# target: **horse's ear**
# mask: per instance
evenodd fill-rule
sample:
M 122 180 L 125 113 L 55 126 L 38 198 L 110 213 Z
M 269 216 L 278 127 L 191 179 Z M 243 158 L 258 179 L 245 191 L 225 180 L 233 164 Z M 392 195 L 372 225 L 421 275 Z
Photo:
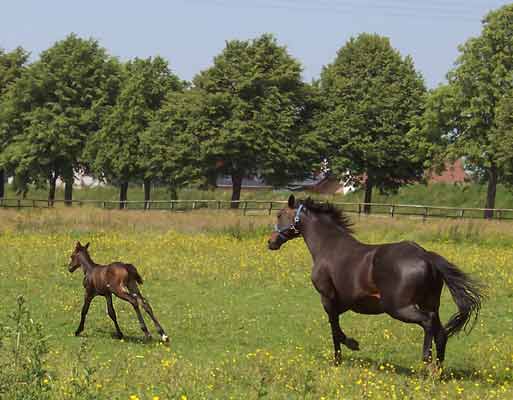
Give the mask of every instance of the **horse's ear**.
M 89 242 L 83 247 L 87 250 L 89 248 L 90 242 Z
M 295 197 L 292 193 L 289 197 L 288 202 L 288 207 L 293 209 L 295 206 Z
M 81 241 L 77 241 L 76 246 L 76 248 L 81 248 L 82 246 L 80 242 Z

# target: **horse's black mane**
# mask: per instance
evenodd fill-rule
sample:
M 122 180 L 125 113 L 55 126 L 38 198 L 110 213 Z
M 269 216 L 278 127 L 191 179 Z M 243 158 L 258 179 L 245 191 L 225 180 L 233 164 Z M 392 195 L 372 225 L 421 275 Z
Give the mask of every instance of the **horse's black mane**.
M 350 220 L 349 217 L 344 214 L 342 210 L 339 209 L 334 205 L 328 202 L 323 203 L 317 202 L 309 197 L 308 198 L 300 202 L 306 209 L 315 213 L 325 214 L 329 216 L 336 224 L 342 228 L 348 233 L 352 233 L 354 232 L 352 228 L 353 224 Z

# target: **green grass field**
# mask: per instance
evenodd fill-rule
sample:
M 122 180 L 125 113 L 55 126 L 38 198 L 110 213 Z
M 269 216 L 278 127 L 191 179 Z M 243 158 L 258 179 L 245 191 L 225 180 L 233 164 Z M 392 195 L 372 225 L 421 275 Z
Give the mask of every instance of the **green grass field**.
M 341 318 L 342 329 L 360 342 L 361 352 L 344 351 L 342 366 L 333 367 L 330 329 L 316 293 L 310 282 L 311 257 L 301 239 L 288 243 L 277 253 L 265 249 L 271 216 L 244 217 L 230 212 L 151 213 L 63 209 L 56 210 L 0 211 L 0 280 L 1 284 L 0 325 L 5 330 L 0 351 L 0 398 L 13 399 L 45 398 L 58 399 L 300 399 L 513 399 L 513 223 L 502 222 L 428 221 L 372 217 L 355 220 L 358 239 L 376 243 L 410 238 L 446 257 L 487 284 L 487 296 L 477 325 L 469 336 L 463 335 L 449 339 L 445 366 L 440 374 L 421 364 L 422 329 L 381 316 L 367 316 L 348 313 Z M 149 318 L 145 318 L 156 339 L 145 342 L 131 306 L 116 299 L 114 303 L 126 340 L 113 339 L 114 327 L 106 312 L 103 298 L 94 299 L 82 338 L 72 336 L 78 324 L 83 295 L 81 270 L 72 275 L 66 269 L 75 241 L 90 242 L 92 258 L 99 263 L 121 260 L 135 264 L 146 281 L 142 289 L 171 338 L 169 347 L 160 343 Z M 38 331 L 49 349 L 42 366 L 34 365 L 35 334 L 30 336 L 7 316 L 17 310 L 17 296 L 22 295 L 33 321 L 42 325 Z M 442 318 L 445 322 L 456 308 L 444 289 Z M 34 376 L 23 374 L 19 365 L 31 366 Z M 39 397 L 27 395 L 37 380 Z

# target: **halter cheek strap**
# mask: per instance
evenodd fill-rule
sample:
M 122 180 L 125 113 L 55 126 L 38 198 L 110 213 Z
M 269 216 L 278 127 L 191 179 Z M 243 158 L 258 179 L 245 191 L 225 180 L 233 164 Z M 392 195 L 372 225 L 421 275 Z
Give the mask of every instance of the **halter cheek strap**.
M 285 240 L 285 241 L 290 239 L 290 233 L 296 234 L 300 234 L 298 227 L 298 226 L 300 222 L 300 215 L 304 207 L 301 203 L 298 208 L 294 217 L 293 223 L 288 227 L 284 229 L 280 230 L 277 224 L 275 227 L 275 231 L 278 232 L 278 236 L 283 240 Z

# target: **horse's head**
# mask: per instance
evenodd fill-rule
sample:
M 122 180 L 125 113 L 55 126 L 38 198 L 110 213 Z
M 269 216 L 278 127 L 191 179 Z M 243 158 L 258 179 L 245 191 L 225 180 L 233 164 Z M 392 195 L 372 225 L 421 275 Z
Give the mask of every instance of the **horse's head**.
M 301 204 L 297 205 L 294 195 L 290 195 L 289 197 L 287 206 L 280 210 L 277 215 L 277 222 L 275 226 L 275 229 L 268 241 L 268 248 L 271 250 L 276 250 L 280 249 L 281 245 L 290 240 L 299 237 L 301 234 L 299 229 L 300 227 L 300 214 L 303 208 Z
M 72 253 L 70 257 L 69 268 L 69 272 L 74 272 L 77 268 L 81 266 L 80 259 L 79 261 L 79 256 L 82 252 L 87 254 L 87 250 L 89 246 L 89 242 L 84 246 L 82 246 L 80 242 L 77 242 L 75 248 Z

